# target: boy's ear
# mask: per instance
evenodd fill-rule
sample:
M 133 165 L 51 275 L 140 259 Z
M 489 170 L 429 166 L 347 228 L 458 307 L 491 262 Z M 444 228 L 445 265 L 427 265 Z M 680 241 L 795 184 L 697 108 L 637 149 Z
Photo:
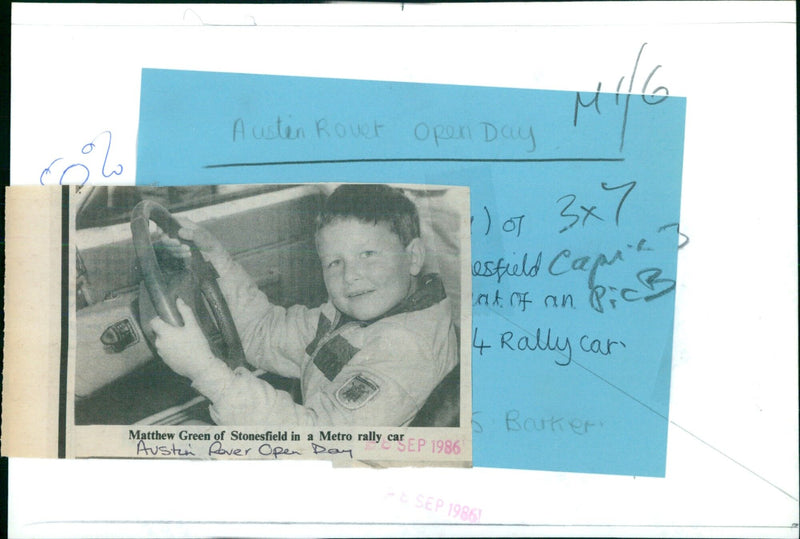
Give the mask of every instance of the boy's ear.
M 425 248 L 421 238 L 414 238 L 406 247 L 406 252 L 411 255 L 411 261 L 410 274 L 413 276 L 417 276 L 421 270 L 425 260 Z

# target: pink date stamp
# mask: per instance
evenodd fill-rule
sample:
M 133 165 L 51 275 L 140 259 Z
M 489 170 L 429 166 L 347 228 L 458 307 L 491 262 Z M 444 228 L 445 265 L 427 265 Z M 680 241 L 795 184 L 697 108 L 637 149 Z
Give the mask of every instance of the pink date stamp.
M 412 438 L 393 440 L 384 440 L 380 442 L 374 441 L 367 441 L 365 448 L 367 450 L 380 450 L 385 451 L 394 450 L 402 453 L 427 452 L 434 454 L 459 455 L 462 451 L 461 440 L 437 439 L 429 440 L 425 438 Z
M 404 504 L 415 509 L 443 515 L 451 519 L 465 523 L 474 524 L 480 523 L 482 515 L 482 509 L 474 506 L 452 502 L 436 496 L 427 496 L 420 494 L 410 496 L 405 492 L 389 492 L 386 497 L 394 499 L 399 503 Z

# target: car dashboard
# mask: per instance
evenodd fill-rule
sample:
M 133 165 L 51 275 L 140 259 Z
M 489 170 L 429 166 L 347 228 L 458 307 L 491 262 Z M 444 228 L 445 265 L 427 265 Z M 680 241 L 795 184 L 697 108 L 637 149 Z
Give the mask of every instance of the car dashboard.
M 190 385 L 188 380 L 174 373 L 159 359 L 141 329 L 139 313 L 141 277 L 131 239 L 130 228 L 125 221 L 76 230 L 75 300 L 76 310 L 76 346 L 73 378 L 75 398 L 75 424 L 176 424 L 190 422 L 209 422 L 207 403 Z M 313 220 L 325 196 L 317 186 L 299 185 L 240 198 L 219 197 L 222 201 L 173 213 L 177 217 L 186 217 L 205 227 L 220 240 L 236 261 L 240 263 L 274 304 L 286 306 L 296 304 L 315 306 L 325 301 L 326 295 L 313 240 Z M 296 381 L 258 372 L 278 389 L 287 390 L 299 399 Z M 163 256 L 160 263 L 165 274 L 178 270 L 181 263 Z M 150 232 L 157 233 L 155 225 Z

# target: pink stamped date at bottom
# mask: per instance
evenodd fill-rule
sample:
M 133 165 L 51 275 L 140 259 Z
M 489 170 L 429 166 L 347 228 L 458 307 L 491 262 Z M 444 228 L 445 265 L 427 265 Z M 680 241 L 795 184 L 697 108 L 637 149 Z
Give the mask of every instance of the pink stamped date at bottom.
M 434 496 L 426 496 L 419 494 L 411 498 L 404 492 L 397 493 L 391 492 L 386 496 L 394 499 L 400 503 L 406 504 L 417 509 L 439 514 L 443 514 L 453 519 L 466 523 L 476 524 L 480 522 L 482 514 L 482 509 L 461 504 L 449 502 L 442 498 Z
M 367 441 L 365 448 L 367 450 L 382 450 L 387 451 L 393 449 L 402 453 L 417 453 L 428 452 L 434 454 L 459 455 L 463 450 L 461 440 L 438 439 L 430 440 L 423 438 L 415 438 L 413 437 L 405 439 L 403 434 L 394 435 L 396 439 L 377 441 Z

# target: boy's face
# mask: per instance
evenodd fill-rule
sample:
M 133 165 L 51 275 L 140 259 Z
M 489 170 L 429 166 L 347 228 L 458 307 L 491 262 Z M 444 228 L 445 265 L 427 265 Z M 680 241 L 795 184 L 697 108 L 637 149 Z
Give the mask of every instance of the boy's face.
M 413 277 L 420 272 L 424 258 L 424 250 L 420 239 L 416 238 L 405 248 L 400 239 L 386 224 L 363 223 L 354 218 L 337 220 L 325 226 L 317 233 L 316 244 L 321 261 L 326 288 L 335 306 L 344 313 L 358 320 L 368 320 L 381 316 L 400 302 L 413 290 Z

